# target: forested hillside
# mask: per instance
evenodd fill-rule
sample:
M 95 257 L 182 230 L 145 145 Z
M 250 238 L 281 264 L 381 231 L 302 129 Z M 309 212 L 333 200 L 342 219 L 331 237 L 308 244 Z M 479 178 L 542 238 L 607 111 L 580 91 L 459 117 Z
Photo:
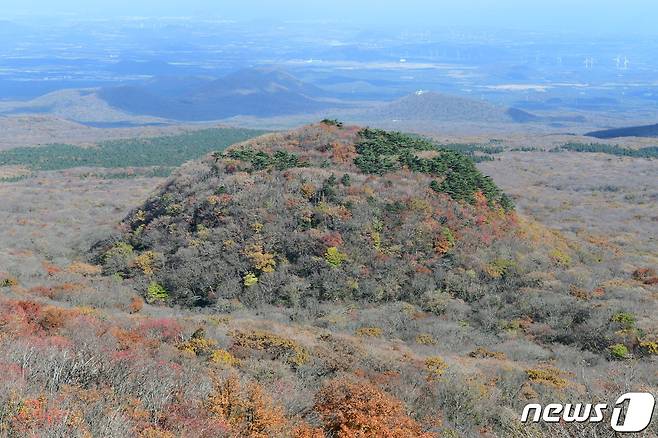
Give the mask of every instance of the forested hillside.
M 184 168 L 164 188 L 124 221 L 125 233 L 98 248 L 97 262 L 104 264 L 106 273 L 138 279 L 148 299 L 159 299 L 189 305 L 211 306 L 222 300 L 237 299 L 249 305 L 267 304 L 303 305 L 309 301 L 353 300 L 374 302 L 405 300 L 419 304 L 435 291 L 446 287 L 444 274 L 466 267 L 453 258 L 456 253 L 477 251 L 507 236 L 516 223 L 511 200 L 488 178 L 480 173 L 469 158 L 452 150 L 443 149 L 422 138 L 376 130 L 345 127 L 324 123 L 289 133 L 268 135 L 214 154 Z M 483 266 L 479 266 L 472 281 L 480 284 Z
M 230 145 L 262 134 L 265 131 L 231 128 L 212 128 L 177 135 L 135 139 L 115 140 L 103 142 L 92 147 L 84 147 L 66 144 L 52 144 L 39 147 L 22 147 L 0 152 L 0 165 L 14 165 L 25 166 L 33 170 L 58 170 L 79 167 L 93 167 L 116 168 L 161 166 L 166 167 L 178 166 L 188 160 L 197 158 L 211 151 L 220 150 Z

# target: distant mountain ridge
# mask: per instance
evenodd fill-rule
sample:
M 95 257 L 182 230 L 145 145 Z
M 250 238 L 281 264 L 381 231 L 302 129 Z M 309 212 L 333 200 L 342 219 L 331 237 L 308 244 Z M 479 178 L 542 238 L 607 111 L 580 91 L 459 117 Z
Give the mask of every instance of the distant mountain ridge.
M 176 96 L 161 94 L 147 87 L 134 85 L 106 88 L 99 90 L 99 96 L 111 106 L 130 113 L 154 116 L 186 121 L 218 120 L 238 116 L 267 117 L 318 111 L 330 106 L 335 107 L 340 105 L 323 101 L 325 93 L 319 88 L 304 82 L 285 72 L 272 68 L 255 68 L 242 70 L 216 80 L 208 81 L 190 89 L 186 93 Z
M 199 97 L 205 96 L 220 97 L 232 96 L 236 94 L 240 95 L 289 93 L 297 93 L 305 96 L 315 98 L 322 97 L 327 94 L 318 87 L 300 80 L 288 72 L 272 68 L 256 68 L 254 69 L 244 69 L 213 81 L 202 87 L 198 91 Z
M 275 68 L 260 67 L 240 70 L 218 79 L 205 76 L 165 76 L 111 87 L 60 90 L 28 101 L 0 102 L 0 114 L 10 115 L 23 114 L 52 114 L 75 121 L 99 126 L 128 124 L 217 121 L 222 120 L 245 120 L 284 119 L 293 116 L 303 123 L 310 118 L 336 118 L 362 124 L 398 125 L 397 129 L 416 129 L 412 125 L 462 124 L 491 126 L 536 123 L 550 123 L 563 121 L 562 117 L 537 115 L 518 108 L 499 105 L 483 100 L 428 91 L 420 91 L 392 101 L 369 101 L 347 100 L 332 92 L 301 80 L 289 73 Z M 570 119 L 565 121 L 577 123 L 583 120 Z

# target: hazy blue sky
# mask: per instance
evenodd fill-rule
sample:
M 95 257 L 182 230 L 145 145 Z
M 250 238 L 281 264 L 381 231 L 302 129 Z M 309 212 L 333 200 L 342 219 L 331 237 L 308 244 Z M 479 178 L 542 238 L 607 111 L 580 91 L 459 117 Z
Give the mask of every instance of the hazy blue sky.
M 10 5 L 4 4 L 0 7 L 0 16 L 10 17 L 20 13 L 42 14 L 75 13 L 83 16 L 170 15 L 217 16 L 238 20 L 261 19 L 287 20 L 316 19 L 344 20 L 354 23 L 372 24 L 377 23 L 386 24 L 401 23 L 405 25 L 416 24 L 420 26 L 440 25 L 475 26 L 487 25 L 491 26 L 523 29 L 540 28 L 554 28 L 566 30 L 583 29 L 587 31 L 604 30 L 611 32 L 630 32 L 657 33 L 658 0 L 485 0 L 401 0 L 397 1 L 349 0 L 327 0 L 321 1 L 295 0 L 82 0 L 9 0 Z

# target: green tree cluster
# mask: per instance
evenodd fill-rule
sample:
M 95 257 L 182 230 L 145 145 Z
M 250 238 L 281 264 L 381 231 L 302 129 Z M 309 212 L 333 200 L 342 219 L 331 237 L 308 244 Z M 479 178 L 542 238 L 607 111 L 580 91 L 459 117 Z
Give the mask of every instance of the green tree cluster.
M 426 139 L 416 136 L 395 132 L 390 132 L 368 128 L 359 132 L 360 140 L 356 148 L 359 155 L 353 162 L 365 173 L 381 175 L 402 168 L 406 168 L 414 172 L 424 173 L 443 178 L 439 180 L 434 180 L 430 186 L 433 190 L 447 194 L 454 199 L 471 203 L 475 202 L 475 194 L 480 191 L 487 199 L 491 206 L 498 205 L 507 211 L 514 210 L 514 205 L 510 198 L 497 187 L 490 177 L 484 175 L 479 171 L 470 157 L 458 151 L 443 148 Z M 433 158 L 424 158 L 417 155 L 421 151 L 432 151 L 436 153 Z

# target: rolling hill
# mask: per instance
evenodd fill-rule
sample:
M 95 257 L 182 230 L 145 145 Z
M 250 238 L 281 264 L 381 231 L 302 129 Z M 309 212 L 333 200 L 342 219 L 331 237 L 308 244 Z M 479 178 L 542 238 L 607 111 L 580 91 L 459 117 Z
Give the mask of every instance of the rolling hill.
M 334 126 L 329 122 L 288 132 L 267 135 L 233 146 L 225 153 L 216 153 L 186 166 L 164 188 L 126 218 L 121 228 L 126 232 L 116 240 L 99 244 L 99 261 L 103 262 L 107 273 L 133 277 L 148 295 L 157 286 L 167 291 L 172 302 L 196 306 L 213 305 L 217 300 L 237 298 L 249 305 L 261 300 L 291 304 L 313 300 L 362 299 L 378 301 L 393 299 L 422 300 L 422 293 L 411 287 L 418 270 L 440 269 L 444 255 L 456 247 L 475 249 L 491 235 L 513 227 L 512 203 L 491 180 L 478 172 L 470 158 L 451 150 L 441 149 L 422 138 L 376 130 Z M 125 252 L 137 251 L 162 268 L 153 277 L 123 264 Z M 405 237 L 412 227 L 423 236 L 416 239 Z M 477 215 L 486 215 L 491 220 L 475 225 Z M 266 286 L 267 298 L 259 297 Z M 413 179 L 404 175 L 411 171 Z
M 356 117 L 366 120 L 395 121 L 422 121 L 500 123 L 522 123 L 540 121 L 541 118 L 525 111 L 513 108 L 508 108 L 495 105 L 489 102 L 433 92 L 417 92 L 368 111 L 364 112 Z
M 138 124 L 154 123 L 160 121 L 152 117 L 140 115 L 130 115 L 123 111 L 112 107 L 99 97 L 95 89 L 66 89 L 49 93 L 30 100 L 22 101 L 8 101 L 0 102 L 0 115 L 34 115 L 55 116 L 61 118 L 83 123 L 100 121 L 105 122 L 130 122 Z

